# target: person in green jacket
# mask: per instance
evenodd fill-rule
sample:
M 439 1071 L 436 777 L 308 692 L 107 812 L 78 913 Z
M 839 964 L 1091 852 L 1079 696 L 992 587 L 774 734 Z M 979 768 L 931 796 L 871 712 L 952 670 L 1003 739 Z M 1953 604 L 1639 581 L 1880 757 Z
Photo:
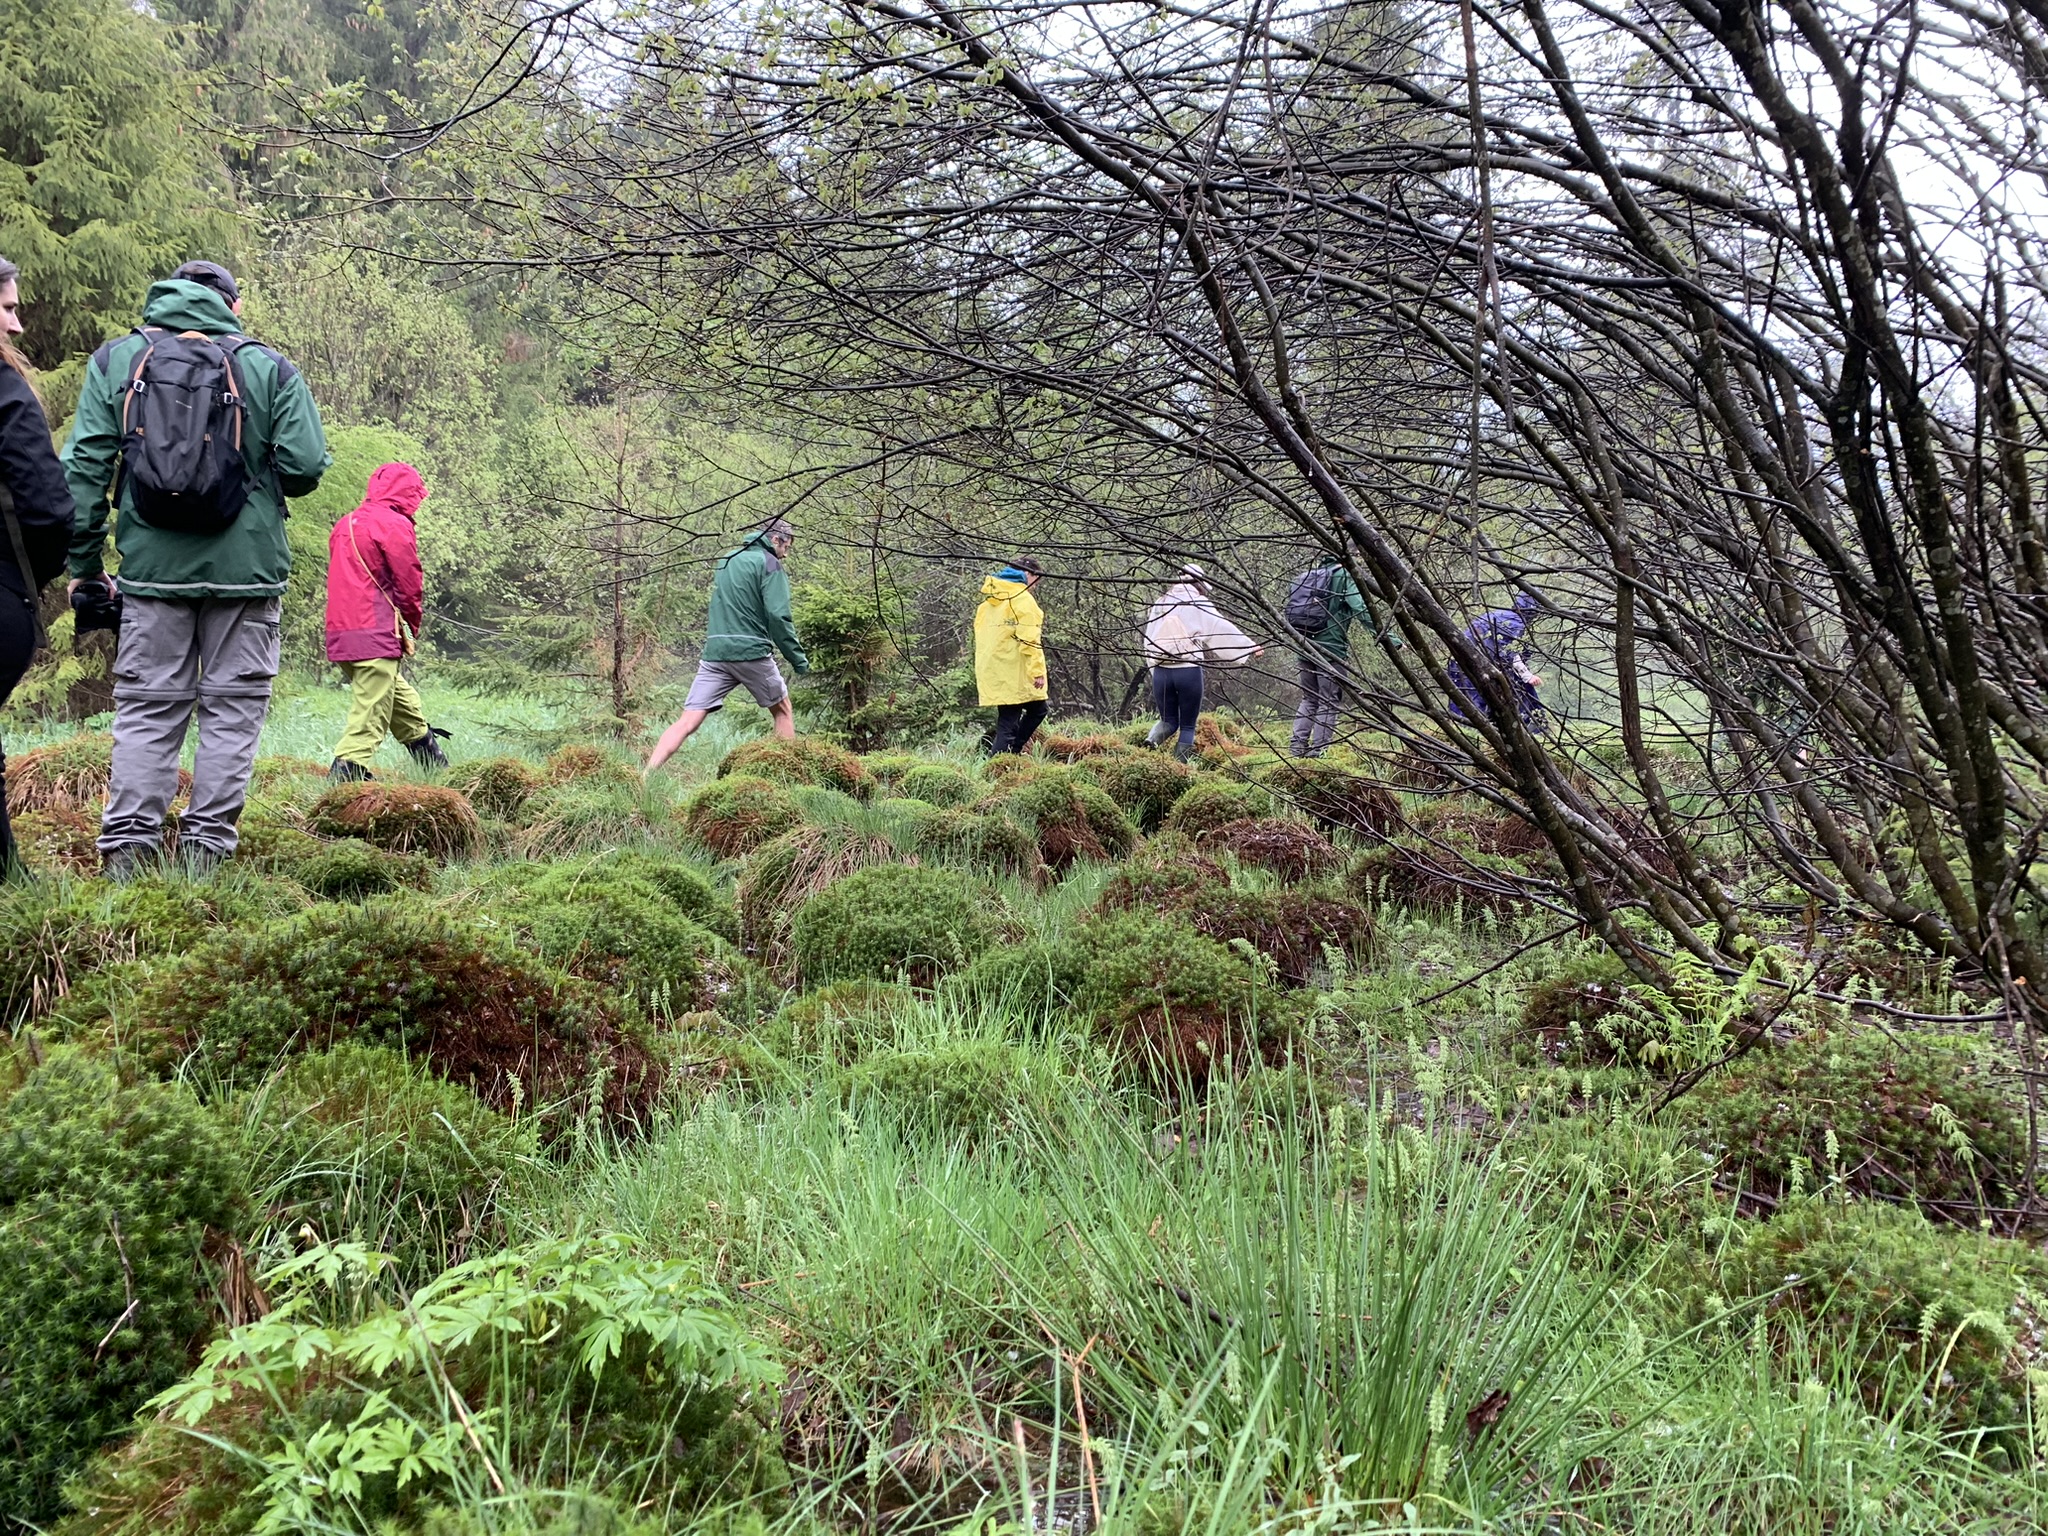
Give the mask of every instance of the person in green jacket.
M 139 330 L 105 344 L 90 358 L 62 462 L 78 516 L 68 562 L 73 592 L 85 581 L 116 588 L 123 604 L 113 672 L 115 712 L 112 774 L 98 845 L 106 875 L 125 879 L 159 858 L 186 730 L 196 717 L 198 737 L 190 802 L 180 822 L 180 856 L 193 872 L 204 872 L 234 851 L 249 778 L 279 663 L 281 600 L 290 572 L 285 499 L 311 494 L 331 461 L 317 409 L 303 377 L 282 354 L 241 336 L 239 287 L 225 267 L 194 260 L 149 289 Z M 125 404 L 138 363 L 159 337 L 197 332 L 227 350 L 244 409 L 242 460 L 249 479 L 246 501 L 232 522 L 214 533 L 156 527 L 135 515 L 135 483 L 121 468 Z M 117 573 L 104 575 L 109 512 L 116 518 Z
M 788 522 L 777 517 L 717 564 L 710 598 L 705 646 L 681 716 L 661 735 L 643 770 L 650 774 L 664 764 L 737 687 L 745 686 L 756 702 L 770 711 L 774 734 L 785 740 L 795 739 L 793 708 L 785 681 L 772 656 L 779 649 L 799 677 L 811 669 L 794 627 L 788 578 L 782 564 L 793 547 L 795 532 Z
M 1305 643 L 1296 646 L 1300 700 L 1293 723 L 1290 746 L 1295 757 L 1319 757 L 1331 744 L 1338 724 L 1342 689 L 1349 667 L 1351 625 L 1357 620 L 1393 651 L 1402 648 L 1400 636 L 1390 631 L 1380 636 L 1356 581 L 1340 562 L 1329 561 L 1295 579 L 1283 616 Z

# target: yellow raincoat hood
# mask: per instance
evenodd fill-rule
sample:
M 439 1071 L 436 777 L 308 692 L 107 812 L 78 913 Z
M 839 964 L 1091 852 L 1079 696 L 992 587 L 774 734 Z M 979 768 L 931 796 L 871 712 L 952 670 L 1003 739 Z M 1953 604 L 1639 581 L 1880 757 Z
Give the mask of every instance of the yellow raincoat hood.
M 1043 612 L 1023 582 L 990 575 L 982 583 L 983 598 L 974 619 L 975 665 L 980 704 L 986 707 L 1047 699 L 1045 659 L 1041 645 Z

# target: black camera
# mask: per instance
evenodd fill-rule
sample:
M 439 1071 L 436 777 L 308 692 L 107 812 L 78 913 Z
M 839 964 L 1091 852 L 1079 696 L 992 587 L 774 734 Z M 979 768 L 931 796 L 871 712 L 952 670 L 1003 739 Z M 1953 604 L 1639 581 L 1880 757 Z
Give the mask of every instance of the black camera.
M 105 577 L 83 578 L 71 595 L 70 601 L 74 616 L 74 636 L 81 637 L 93 631 L 103 630 L 119 634 L 124 599 Z

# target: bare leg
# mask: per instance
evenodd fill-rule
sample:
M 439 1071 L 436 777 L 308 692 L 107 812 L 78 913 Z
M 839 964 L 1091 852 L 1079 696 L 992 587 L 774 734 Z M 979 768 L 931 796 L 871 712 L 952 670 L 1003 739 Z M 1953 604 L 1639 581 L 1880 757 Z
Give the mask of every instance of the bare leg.
M 790 698 L 786 694 L 778 703 L 770 707 L 772 729 L 775 735 L 784 741 L 794 741 L 796 733 L 794 725 L 793 706 Z
M 700 709 L 686 709 L 679 717 L 660 737 L 643 770 L 643 776 L 650 774 L 664 764 L 702 724 L 710 712 Z M 787 700 L 782 707 L 787 711 Z

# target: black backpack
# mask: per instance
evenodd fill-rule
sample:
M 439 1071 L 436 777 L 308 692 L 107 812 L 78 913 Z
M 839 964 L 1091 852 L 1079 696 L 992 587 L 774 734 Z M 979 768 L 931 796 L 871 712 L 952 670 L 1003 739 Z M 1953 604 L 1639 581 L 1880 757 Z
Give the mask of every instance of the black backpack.
M 1311 637 L 1320 635 L 1330 625 L 1333 608 L 1335 567 L 1324 566 L 1301 574 L 1293 580 L 1283 610 L 1285 622 L 1298 634 Z
M 246 502 L 252 474 L 244 453 L 248 411 L 233 356 L 250 339 L 238 334 L 215 336 L 196 331 L 172 332 L 145 326 L 136 333 L 147 340 L 122 391 L 120 469 L 113 495 L 118 507 L 123 481 L 132 487 L 132 512 L 142 523 L 164 530 L 210 535 L 221 533 L 235 522 Z

